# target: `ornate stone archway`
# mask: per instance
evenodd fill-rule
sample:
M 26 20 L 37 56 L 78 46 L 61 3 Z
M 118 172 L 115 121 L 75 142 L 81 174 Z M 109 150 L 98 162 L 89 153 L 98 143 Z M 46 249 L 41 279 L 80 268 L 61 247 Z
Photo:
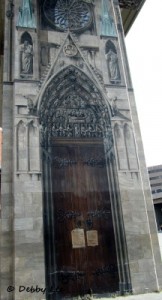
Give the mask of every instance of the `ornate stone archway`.
M 96 293 L 109 292 L 116 292 L 119 290 L 123 293 L 131 288 L 126 242 L 125 238 L 117 176 L 111 122 L 111 109 L 97 86 L 98 85 L 79 69 L 73 66 L 70 66 L 61 71 L 48 82 L 39 103 L 39 114 L 41 126 L 41 139 L 44 183 L 44 223 L 46 262 L 46 281 L 48 292 L 48 299 L 53 299 L 50 290 L 51 285 L 60 290 L 60 279 L 63 283 L 78 280 L 78 276 L 83 276 L 84 271 L 69 269 L 62 262 L 60 270 L 57 260 L 58 255 L 57 242 L 60 237 L 57 236 L 58 225 L 56 224 L 56 220 L 73 220 L 77 228 L 83 225 L 80 218 L 81 212 L 76 210 L 66 209 L 54 203 L 62 198 L 56 199 L 56 190 L 61 188 L 59 178 L 66 184 L 68 179 L 66 174 L 72 174 L 71 172 L 77 176 L 84 177 L 84 169 L 80 164 L 93 168 L 94 172 L 86 171 L 86 177 L 98 171 L 98 176 L 102 177 L 107 187 L 101 187 L 102 183 L 98 184 L 97 175 L 92 180 L 101 188 L 109 190 L 104 201 L 107 201 L 109 197 L 112 223 L 111 238 L 114 242 L 114 250 L 116 258 L 112 258 L 112 264 L 108 263 L 105 257 L 106 265 L 101 267 L 97 266 L 94 273 L 102 277 L 104 273 L 110 281 L 106 287 L 106 280 L 103 288 L 95 288 L 90 278 L 91 285 L 87 286 Z M 96 214 L 103 218 L 108 212 L 106 206 L 102 205 L 102 196 L 100 211 L 93 207 L 93 219 Z M 74 291 L 74 295 L 88 292 L 88 288 L 82 288 L 82 284 Z M 118 284 L 111 289 L 110 283 L 114 275 Z M 73 293 L 73 290 L 68 290 L 66 294 Z M 68 167 L 74 170 L 67 173 Z M 59 177 L 54 184 L 55 177 Z M 64 187 L 61 193 L 64 194 Z M 116 259 L 116 263 L 114 265 L 114 259 Z M 86 180 L 90 181 L 89 176 Z M 72 153 L 73 157 L 68 154 Z M 95 148 L 94 152 L 91 150 Z
M 103 97 L 100 91 L 96 88 L 96 84 L 91 80 L 79 69 L 73 66 L 69 66 L 63 70 L 48 83 L 42 97 L 42 100 L 39 107 L 39 112 L 42 128 L 42 144 L 48 146 L 52 137 L 81 138 L 99 138 L 103 138 L 112 133 L 110 123 L 110 109 L 103 100 Z M 112 136 L 109 140 L 110 144 L 112 144 Z M 48 132 L 48 140 L 47 136 L 46 132 Z

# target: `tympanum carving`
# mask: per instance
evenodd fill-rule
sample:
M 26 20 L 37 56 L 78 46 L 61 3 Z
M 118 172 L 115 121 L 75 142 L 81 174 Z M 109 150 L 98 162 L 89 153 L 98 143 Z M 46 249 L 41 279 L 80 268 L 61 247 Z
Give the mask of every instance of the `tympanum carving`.
M 40 107 L 39 111 L 42 128 L 42 143 L 48 145 L 51 143 L 51 139 L 68 138 L 108 138 L 110 149 L 113 143 L 110 122 L 110 117 L 108 109 L 103 102 L 103 98 L 100 92 L 92 81 L 80 70 L 75 67 L 71 66 L 61 71 L 56 77 L 55 76 L 46 88 Z

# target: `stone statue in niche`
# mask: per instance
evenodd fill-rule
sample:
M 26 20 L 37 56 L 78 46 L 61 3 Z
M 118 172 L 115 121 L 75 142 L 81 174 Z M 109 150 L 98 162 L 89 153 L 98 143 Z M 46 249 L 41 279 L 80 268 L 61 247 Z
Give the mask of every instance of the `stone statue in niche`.
M 115 97 L 111 99 L 111 106 L 112 114 L 113 116 L 117 115 L 117 114 L 119 111 L 117 105 L 117 97 Z
M 119 83 L 120 83 L 121 80 L 120 73 L 118 60 L 117 53 L 116 53 L 110 48 L 106 54 L 106 59 L 107 61 L 109 74 L 110 78 L 110 82 L 114 84 Z
M 23 44 L 22 44 L 20 49 L 21 53 L 21 73 L 24 74 L 30 75 L 33 74 L 33 47 L 29 42 L 28 40 L 25 40 Z
M 29 113 L 33 113 L 34 109 L 34 105 L 32 100 L 29 98 L 27 98 L 27 102 L 28 110 Z

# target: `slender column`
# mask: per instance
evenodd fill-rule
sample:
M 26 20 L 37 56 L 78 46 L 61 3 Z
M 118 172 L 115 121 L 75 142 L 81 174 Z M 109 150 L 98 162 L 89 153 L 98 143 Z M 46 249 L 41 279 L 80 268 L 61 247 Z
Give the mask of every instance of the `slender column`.
M 124 229 L 123 220 L 120 202 L 119 191 L 117 179 L 115 169 L 114 159 L 114 155 L 111 153 L 107 159 L 107 166 L 108 178 L 110 193 L 111 199 L 112 213 L 114 226 L 116 245 L 118 263 L 119 273 L 119 278 L 120 280 L 119 285 L 119 289 L 121 293 L 121 294 L 125 294 L 126 291 L 131 292 L 131 286 L 130 273 L 128 261 L 128 256 L 126 244 L 126 240 L 124 236 Z
M 6 76 L 5 80 L 8 81 L 12 81 L 12 71 L 13 63 L 12 65 L 13 41 L 12 43 L 13 37 L 13 23 L 14 11 L 14 7 L 13 0 L 8 0 L 8 3 L 6 11 L 6 16 L 8 20 L 8 21 L 5 22 L 8 23 L 8 26 L 5 26 L 6 33 L 5 35 L 7 38 L 5 45 L 5 51 L 7 59 L 7 61 L 6 59 L 7 64 L 4 70 L 5 72 L 6 70 Z M 7 25 L 6 23 L 5 25 Z

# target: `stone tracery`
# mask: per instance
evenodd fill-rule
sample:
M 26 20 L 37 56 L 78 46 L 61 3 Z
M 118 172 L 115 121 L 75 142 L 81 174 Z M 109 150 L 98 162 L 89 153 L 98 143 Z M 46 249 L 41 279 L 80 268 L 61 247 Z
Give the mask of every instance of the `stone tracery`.
M 90 25 L 92 21 L 92 17 L 90 8 L 88 4 L 83 1 L 77 0 L 72 0 L 66 1 L 62 0 L 58 0 L 56 4 L 55 5 L 49 1 L 45 0 L 47 1 L 44 1 L 44 14 L 49 24 L 53 26 L 62 31 L 69 29 L 70 30 L 76 31 L 80 30 L 85 29 Z
M 101 93 L 96 87 L 94 83 L 80 70 L 73 66 L 71 66 L 61 71 L 56 77 L 54 77 L 48 84 L 43 95 L 39 110 L 40 120 L 42 127 L 42 143 L 48 146 L 50 143 L 51 138 L 102 138 L 108 137 L 109 141 L 109 147 L 113 146 L 112 145 L 110 118 L 108 109 L 103 102 Z M 48 138 L 46 137 L 48 132 Z

